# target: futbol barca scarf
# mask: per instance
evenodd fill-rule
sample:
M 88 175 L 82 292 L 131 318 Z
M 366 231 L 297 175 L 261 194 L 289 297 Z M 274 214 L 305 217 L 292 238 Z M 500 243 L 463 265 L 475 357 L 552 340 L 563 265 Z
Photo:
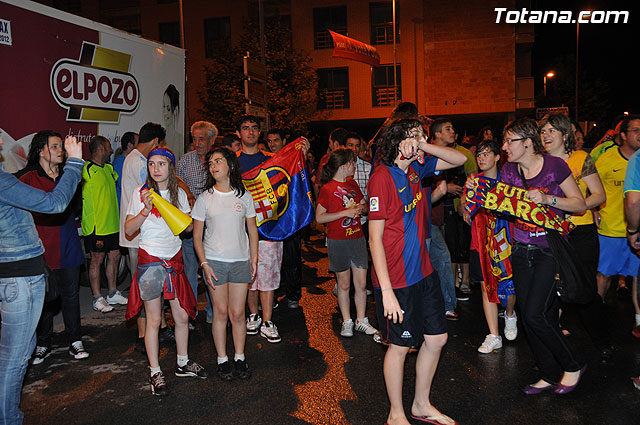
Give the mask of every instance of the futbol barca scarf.
M 473 189 L 466 189 L 465 195 L 467 200 L 465 209 L 472 217 L 479 207 L 492 211 L 513 216 L 523 221 L 548 229 L 556 230 L 566 237 L 575 226 L 552 210 L 529 200 L 525 196 L 528 190 L 514 186 L 483 176 L 479 176 L 474 179 L 475 183 Z
M 510 258 L 512 248 L 511 229 L 512 223 L 491 211 L 485 209 L 478 211 L 474 218 L 474 228 L 477 233 L 478 249 L 482 272 L 488 300 L 494 303 L 500 302 L 505 308 L 507 304 L 507 297 L 515 293 L 512 277 L 512 270 Z

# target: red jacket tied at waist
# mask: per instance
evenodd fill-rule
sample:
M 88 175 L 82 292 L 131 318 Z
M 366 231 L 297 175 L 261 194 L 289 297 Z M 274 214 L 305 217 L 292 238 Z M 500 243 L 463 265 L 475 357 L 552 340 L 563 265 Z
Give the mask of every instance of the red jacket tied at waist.
M 138 266 L 156 262 L 163 263 L 168 270 L 174 269 L 167 276 L 163 286 L 164 299 L 173 299 L 177 298 L 181 306 L 193 320 L 195 318 L 195 311 L 196 301 L 187 278 L 184 272 L 184 266 L 182 258 L 182 252 L 180 251 L 172 258 L 168 260 L 162 260 L 149 254 L 142 249 L 138 249 Z M 131 284 L 131 286 L 125 318 L 128 320 L 138 315 L 143 305 L 138 285 L 137 268 Z

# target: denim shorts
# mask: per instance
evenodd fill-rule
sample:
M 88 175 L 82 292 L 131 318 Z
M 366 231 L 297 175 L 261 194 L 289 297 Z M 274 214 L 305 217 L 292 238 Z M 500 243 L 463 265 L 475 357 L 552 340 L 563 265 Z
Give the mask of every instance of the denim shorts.
M 329 263 L 329 270 L 335 272 L 342 272 L 348 270 L 352 267 L 363 269 L 368 269 L 368 256 L 366 242 L 364 236 L 356 239 L 327 239 Z
M 249 260 L 244 261 L 228 262 L 207 259 L 207 262 L 214 272 L 218 280 L 213 279 L 213 284 L 216 286 L 222 285 L 228 283 L 232 283 L 247 284 L 251 282 L 251 268 Z

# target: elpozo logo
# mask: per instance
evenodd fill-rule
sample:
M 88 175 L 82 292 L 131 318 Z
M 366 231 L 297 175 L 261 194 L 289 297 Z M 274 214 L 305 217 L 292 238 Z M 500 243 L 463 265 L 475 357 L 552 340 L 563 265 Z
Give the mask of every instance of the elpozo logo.
M 128 72 L 131 60 L 131 55 L 102 47 L 85 41 L 82 47 L 79 60 L 74 60 L 66 58 L 58 60 L 51 70 L 50 85 L 53 96 L 60 106 L 68 110 L 67 121 L 94 122 L 106 122 L 115 123 L 119 122 L 120 113 L 133 113 L 138 107 L 140 100 L 140 87 L 135 77 Z

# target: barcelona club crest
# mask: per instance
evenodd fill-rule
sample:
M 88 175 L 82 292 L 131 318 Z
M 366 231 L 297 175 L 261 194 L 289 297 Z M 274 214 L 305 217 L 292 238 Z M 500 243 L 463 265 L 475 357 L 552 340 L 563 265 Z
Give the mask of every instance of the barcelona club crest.
M 272 220 L 276 220 L 286 212 L 290 201 L 288 186 L 291 181 L 291 177 L 284 168 L 277 166 L 261 169 L 256 176 L 249 179 L 243 179 L 243 183 L 253 197 L 256 213 L 257 226 L 259 227 L 264 223 Z

